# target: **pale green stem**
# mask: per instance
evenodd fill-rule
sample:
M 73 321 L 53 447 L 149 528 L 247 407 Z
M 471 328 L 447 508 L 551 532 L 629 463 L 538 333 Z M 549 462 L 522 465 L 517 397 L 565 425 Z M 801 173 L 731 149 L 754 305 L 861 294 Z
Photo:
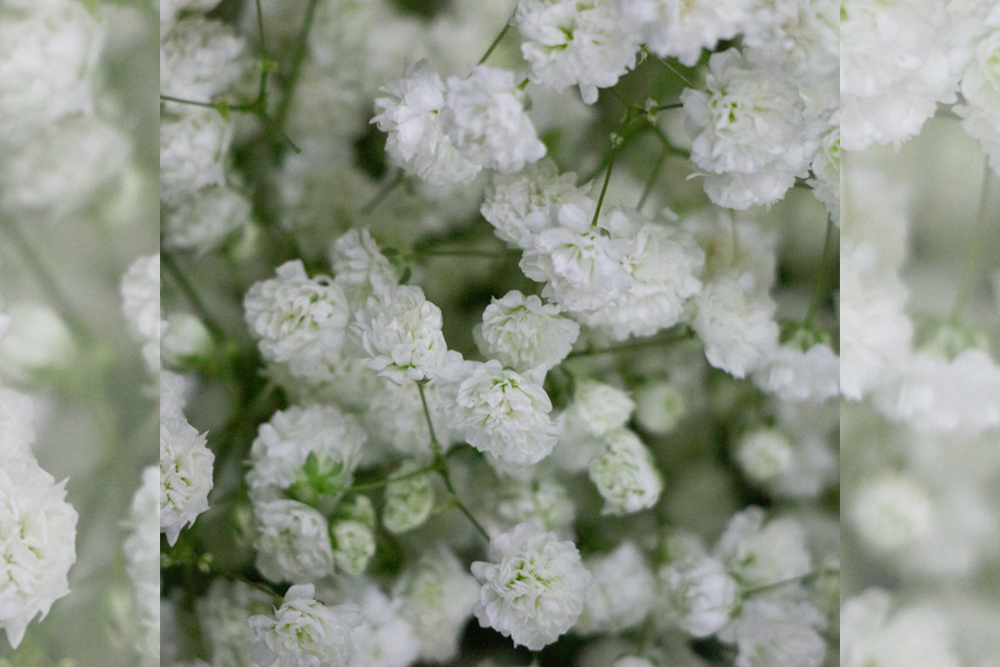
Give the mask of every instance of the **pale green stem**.
M 964 311 L 975 288 L 982 269 L 982 264 L 987 244 L 984 237 L 989 227 L 988 223 L 990 183 L 992 176 L 992 172 L 987 162 L 984 166 L 983 180 L 977 217 L 972 237 L 972 246 L 963 279 L 950 315 L 952 322 L 957 323 L 961 321 Z
M 829 265 L 833 252 L 833 246 L 832 242 L 834 223 L 829 218 L 827 226 L 823 249 L 813 294 L 807 314 L 803 321 L 803 325 L 807 327 L 811 326 L 826 294 L 827 285 L 831 269 Z

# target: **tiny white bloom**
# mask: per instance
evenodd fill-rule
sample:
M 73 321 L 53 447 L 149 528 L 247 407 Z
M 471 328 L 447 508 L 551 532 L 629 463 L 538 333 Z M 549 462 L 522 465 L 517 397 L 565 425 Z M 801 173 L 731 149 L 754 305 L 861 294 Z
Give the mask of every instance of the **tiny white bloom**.
M 517 525 L 512 531 L 492 537 L 490 544 L 490 562 L 474 562 L 471 567 L 472 573 L 483 585 L 474 611 L 482 627 L 491 627 L 512 639 L 515 645 L 523 645 L 532 650 L 539 650 L 551 643 L 573 626 L 582 611 L 587 589 L 592 579 L 591 575 L 582 564 L 579 552 L 572 542 L 559 540 L 555 534 L 543 532 L 530 523 Z
M 350 314 L 349 305 L 342 289 L 325 276 L 310 279 L 301 260 L 292 260 L 278 267 L 274 278 L 254 284 L 243 297 L 245 317 L 252 333 L 258 339 L 261 351 L 266 359 L 287 364 L 294 375 L 309 377 L 317 372 L 316 368 L 323 360 L 340 352 L 343 345 Z
M 474 329 L 474 335 L 481 351 L 489 357 L 499 360 L 503 365 L 523 373 L 533 369 L 546 371 L 559 364 L 569 353 L 579 334 L 579 324 L 561 316 L 558 306 L 543 303 L 539 297 L 532 295 L 525 297 L 521 292 L 513 290 L 499 300 L 494 298 L 483 314 L 483 323 Z
M 673 557 L 657 572 L 658 591 L 657 606 L 657 618 L 664 623 L 677 626 L 697 638 L 708 637 L 720 630 L 729 620 L 736 609 L 737 599 L 737 583 L 727 572 L 725 566 L 717 559 L 706 555 L 699 539 L 691 535 L 682 534 L 671 538 L 668 544 Z
M 772 480 L 788 471 L 792 464 L 794 453 L 791 445 L 786 437 L 779 431 L 775 429 L 762 429 L 746 434 L 739 442 L 736 454 L 736 459 L 744 473 L 752 480 L 758 482 L 764 482 Z
M 662 476 L 656 467 L 651 453 L 634 433 L 624 428 L 608 436 L 606 450 L 590 461 L 589 476 L 606 502 L 602 514 L 624 515 L 650 508 L 658 501 L 663 488 Z
M 513 371 L 504 369 L 499 361 L 475 362 L 463 360 L 454 352 L 449 362 L 441 372 L 441 389 L 450 428 L 463 435 L 470 445 L 502 462 L 521 466 L 535 464 L 550 454 L 558 439 L 558 432 L 549 415 L 552 405 L 545 391 L 535 382 Z
M 381 293 L 398 284 L 398 272 L 383 254 L 367 229 L 355 230 L 348 232 L 337 239 L 331 248 L 330 257 L 334 272 L 334 283 L 342 288 L 352 304 L 363 305 L 369 296 Z
M 328 523 L 325 517 L 313 508 L 298 501 L 281 499 L 254 503 L 255 530 L 254 547 L 257 552 L 256 567 L 267 579 L 277 582 L 309 583 L 333 573 L 335 564 Z
M 67 575 L 76 558 L 75 538 L 78 513 L 65 500 L 65 481 L 58 483 L 30 457 L 0 458 L 0 628 L 6 630 L 8 642 L 16 649 L 21 642 L 27 626 L 36 616 L 45 617 L 55 601 L 70 593 Z
M 403 463 L 392 475 L 390 479 L 405 477 L 405 479 L 394 479 L 386 487 L 384 492 L 385 500 L 382 512 L 382 524 L 390 533 L 401 533 L 422 525 L 429 517 L 434 504 L 434 489 L 431 478 L 427 473 L 412 474 L 422 468 L 419 464 L 411 460 Z
M 369 298 L 365 307 L 357 314 L 353 330 L 365 352 L 370 358 L 369 367 L 401 385 L 407 379 L 417 381 L 431 378 L 445 362 L 447 346 L 442 333 L 442 316 L 440 308 L 426 300 L 422 288 L 404 285 L 391 287 L 384 292 Z
M 315 590 L 313 585 L 297 585 L 289 588 L 280 607 L 270 616 L 259 615 L 250 618 L 253 641 L 251 652 L 252 659 L 262 667 L 348 667 L 354 653 L 352 634 L 362 621 L 358 605 L 346 604 L 329 607 L 314 600 Z
M 330 530 L 333 546 L 333 559 L 337 567 L 349 574 L 355 576 L 360 575 L 366 568 L 376 550 L 375 538 L 371 528 L 364 523 L 351 519 L 335 521 Z
M 642 553 L 634 543 L 625 540 L 611 554 L 584 559 L 584 564 L 593 577 L 586 596 L 583 610 L 574 628 L 577 633 L 586 634 L 616 632 L 640 626 L 652 608 L 655 600 L 655 579 Z

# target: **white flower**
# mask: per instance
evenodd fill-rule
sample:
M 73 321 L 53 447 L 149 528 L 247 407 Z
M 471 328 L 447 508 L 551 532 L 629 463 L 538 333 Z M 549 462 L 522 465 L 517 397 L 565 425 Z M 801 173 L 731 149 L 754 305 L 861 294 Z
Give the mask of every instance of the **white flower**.
M 788 440 L 780 431 L 773 429 L 762 429 L 747 434 L 740 440 L 736 454 L 736 459 L 745 475 L 752 480 L 758 482 L 766 482 L 774 479 L 786 473 L 791 467 L 794 454 L 792 447 Z
M 252 205 L 246 196 L 226 186 L 211 186 L 199 190 L 183 200 L 175 207 L 165 211 L 163 219 L 164 247 L 193 250 L 198 254 L 203 254 L 216 249 L 231 233 L 247 224 L 250 218 Z
M 63 373 L 71 368 L 77 354 L 77 348 L 71 332 L 57 312 L 48 306 L 40 303 L 22 303 L 10 307 L 10 326 L 5 334 L 0 335 L 0 369 L 6 377 L 17 382 L 30 383 L 47 375 Z
M 133 497 L 128 523 L 130 531 L 122 546 L 126 561 L 126 570 L 133 587 L 134 607 L 140 632 L 137 648 L 143 659 L 143 665 L 152 664 L 160 658 L 160 574 L 158 482 L 157 468 L 150 466 L 143 471 L 142 484 Z
M 735 662 L 736 667 L 821 667 L 826 657 L 827 644 L 817 631 L 826 627 L 826 620 L 821 612 L 810 603 L 783 600 L 753 599 L 743 603 L 739 615 L 729 631 L 733 636 L 726 636 L 727 640 L 734 639 L 740 651 Z
M 308 377 L 317 372 L 316 368 L 325 358 L 336 355 L 343 346 L 350 315 L 349 305 L 342 289 L 325 276 L 310 279 L 301 260 L 294 260 L 277 267 L 275 278 L 253 284 L 244 297 L 245 316 L 252 333 L 258 339 L 261 351 L 266 359 L 287 364 L 294 375 Z
M 641 551 L 632 542 L 624 541 L 608 555 L 586 559 L 583 564 L 592 575 L 593 579 L 587 591 L 583 609 L 574 629 L 577 633 L 586 634 L 617 632 L 639 626 L 652 609 L 655 598 L 655 579 Z
M 546 147 L 538 138 L 533 125 L 523 109 L 525 94 L 518 89 L 512 72 L 481 65 L 473 69 L 467 78 L 449 77 L 445 84 L 445 106 L 440 113 L 440 122 L 451 143 L 458 149 L 464 158 L 482 167 L 508 173 L 520 171 L 527 163 L 535 163 L 546 155 Z
M 169 543 L 173 545 L 184 527 L 193 524 L 198 516 L 208 509 L 208 494 L 213 487 L 213 472 L 214 454 L 207 448 L 206 434 L 200 434 L 187 420 L 183 413 L 183 378 L 164 370 L 161 374 L 160 458 L 160 521 L 161 531 L 166 533 Z
M 31 458 L 31 445 L 35 439 L 34 419 L 35 413 L 35 404 L 32 398 L 0 385 L 0 460 L 8 458 Z
M 612 338 L 621 342 L 631 336 L 650 336 L 677 323 L 681 318 L 685 302 L 701 290 L 702 284 L 699 279 L 705 260 L 705 254 L 687 232 L 655 223 L 647 222 L 637 211 L 627 210 L 622 212 L 636 230 L 630 237 L 635 240 L 635 249 L 621 261 L 632 277 L 631 286 L 620 299 L 596 311 L 579 315 L 578 319 L 585 325 L 609 330 Z
M 195 608 L 204 638 L 211 649 L 213 663 L 220 667 L 225 666 L 241 667 L 250 665 L 250 650 L 252 638 L 249 617 L 272 611 L 273 598 L 268 594 L 245 583 L 218 578 L 213 581 L 206 593 L 196 600 Z
M 729 620 L 736 607 L 736 583 L 719 560 L 705 555 L 701 546 L 696 540 L 692 539 L 674 559 L 661 567 L 657 574 L 657 581 L 659 585 L 657 616 L 658 620 L 676 625 L 696 638 L 708 637 L 720 630 Z
M 831 115 L 827 126 L 819 138 L 819 143 L 810 166 L 813 176 L 806 183 L 813 188 L 812 193 L 825 207 L 834 223 L 839 226 L 840 219 L 840 114 L 839 109 Z
M 561 316 L 558 306 L 543 303 L 539 297 L 532 295 L 525 297 L 521 292 L 513 290 L 499 300 L 494 298 L 483 314 L 483 323 L 474 329 L 474 335 L 481 351 L 487 356 L 498 360 L 505 366 L 523 373 L 533 369 L 540 369 L 544 372 L 559 364 L 569 353 L 579 334 L 579 324 Z
M 568 488 L 554 478 L 546 477 L 525 480 L 509 477 L 502 480 L 495 510 L 505 531 L 521 523 L 535 521 L 544 530 L 566 536 L 572 535 L 572 526 L 576 516 L 576 508 L 570 496 Z
M 143 357 L 149 370 L 154 373 L 160 366 L 160 254 L 137 258 L 122 277 L 120 288 L 123 313 L 133 337 L 142 344 Z
M 742 378 L 765 362 L 777 345 L 779 329 L 773 318 L 775 305 L 766 294 L 759 294 L 754 291 L 754 282 L 751 274 L 730 270 L 721 273 L 708 282 L 700 294 L 695 297 L 695 315 L 692 322 L 692 326 L 705 345 L 706 356 L 710 364 L 725 371 L 738 378 Z
M 588 200 L 583 207 L 571 203 L 550 207 L 550 226 L 529 238 L 519 265 L 526 276 L 537 282 L 547 282 L 542 295 L 570 311 L 592 311 L 606 306 L 628 290 L 632 283 L 632 277 L 621 262 L 635 248 L 634 241 L 606 236 L 607 230 L 618 227 L 616 217 L 624 215 L 617 211 L 603 211 L 596 227 L 591 225 L 596 204 Z
M 408 622 L 399 615 L 398 604 L 392 601 L 373 584 L 365 585 L 359 599 L 362 622 L 353 632 L 354 656 L 348 666 L 353 667 L 408 667 L 418 660 L 419 644 Z
M 663 435 L 672 431 L 687 412 L 687 402 L 684 395 L 679 387 L 669 382 L 657 382 L 643 386 L 637 391 L 635 415 L 636 421 L 642 429 L 656 435 Z
M 713 49 L 719 40 L 733 38 L 742 28 L 754 3 L 747 0 L 621 0 L 619 4 L 625 25 L 632 30 L 638 30 L 646 47 L 661 57 L 675 57 L 689 68 L 697 63 L 703 48 Z
M 59 484 L 30 457 L 0 458 L 0 627 L 6 630 L 8 642 L 16 649 L 21 642 L 27 626 L 36 616 L 45 617 L 55 601 L 70 593 L 66 574 L 76 560 L 75 546 L 77 513 L 65 500 L 65 481 Z
M 414 461 L 406 461 L 393 473 L 392 478 L 406 477 L 389 482 L 384 491 L 385 502 L 382 511 L 382 525 L 391 533 L 401 533 L 422 525 L 429 517 L 434 504 L 434 488 L 430 477 L 427 473 L 412 475 L 422 467 Z
M 10 2 L 0 10 L 0 138 L 15 137 L 45 126 L 64 116 L 80 113 L 88 114 L 93 112 L 93 84 L 104 36 L 102 26 L 85 6 L 72 0 L 58 0 L 47 2 L 37 2 L 15 7 Z
M 462 434 L 469 444 L 505 463 L 522 466 L 535 464 L 550 454 L 558 438 L 558 432 L 549 416 L 553 406 L 541 386 L 513 371 L 504 369 L 498 361 L 478 362 L 464 361 L 456 354 L 441 372 L 441 385 L 449 427 Z
M 254 503 L 255 530 L 254 547 L 257 551 L 256 568 L 268 579 L 275 582 L 290 581 L 294 583 L 313 582 L 334 572 L 334 557 L 327 519 L 315 509 L 298 501 L 281 499 Z
M 634 66 L 639 44 L 638 35 L 625 29 L 621 23 L 616 4 L 609 0 L 520 0 L 512 23 L 518 30 L 522 38 L 521 52 L 531 67 L 530 81 L 560 92 L 573 85 L 578 85 L 584 102 L 591 105 L 598 100 L 597 89 L 614 86 L 620 77 Z
M 312 585 L 296 585 L 287 590 L 282 606 L 275 611 L 273 616 L 254 616 L 250 618 L 253 641 L 251 652 L 252 659 L 262 667 L 348 667 L 355 651 L 351 633 L 363 622 L 356 604 L 344 604 L 329 608 L 314 599 L 315 590 Z
M 276 412 L 269 421 L 261 425 L 251 448 L 251 468 L 246 477 L 252 498 L 266 498 L 279 497 L 291 488 L 294 496 L 298 490 L 296 484 L 301 483 L 306 489 L 317 490 L 319 483 L 330 496 L 347 489 L 351 484 L 367 436 L 353 416 L 345 414 L 334 405 L 314 405 L 306 407 L 292 406 L 286 410 Z M 302 497 L 301 500 L 312 502 L 318 499 Z
M 447 662 L 457 657 L 460 640 L 477 599 L 479 587 L 476 581 L 464 568 L 452 552 L 441 545 L 404 569 L 394 584 L 392 595 L 399 605 L 399 613 L 410 625 L 420 644 L 419 658 L 426 661 Z
M 897 1 L 873 4 L 862 0 L 843 0 L 841 7 L 841 69 L 840 86 L 844 148 L 850 151 L 860 151 L 873 143 L 897 145 L 919 132 L 924 122 L 934 114 L 938 103 L 954 102 L 958 78 L 949 61 L 949 32 L 945 4 L 930 0 Z M 888 54 L 883 47 L 889 41 L 894 47 Z
M 548 226 L 548 212 L 551 206 L 572 203 L 582 206 L 587 199 L 585 192 L 575 186 L 576 175 L 572 173 L 559 174 L 557 166 L 551 158 L 544 158 L 536 163 L 527 165 L 517 174 L 494 173 L 492 179 L 487 183 L 484 201 L 480 210 L 483 216 L 495 229 L 495 234 L 503 241 L 523 247 L 527 246 L 529 236 L 542 230 Z
M 606 450 L 590 461 L 588 469 L 590 478 L 606 502 L 601 514 L 623 515 L 647 509 L 655 505 L 663 488 L 662 476 L 657 469 L 651 453 L 634 433 L 625 428 L 608 436 Z
M 352 328 L 370 359 L 369 367 L 400 385 L 406 380 L 422 381 L 433 376 L 444 362 L 447 348 L 442 332 L 442 315 L 439 307 L 425 300 L 422 288 L 406 285 L 393 287 L 369 298 L 367 304 L 357 315 Z
M 180 367 L 206 359 L 210 358 L 214 348 L 214 343 L 210 332 L 203 322 L 195 315 L 184 312 L 176 312 L 168 315 L 166 320 L 161 323 L 162 337 L 160 342 L 161 352 L 164 364 L 169 366 Z
M 763 0 L 753 5 L 751 18 L 747 23 L 742 43 L 743 50 L 749 60 L 778 66 L 792 80 L 804 86 L 820 86 L 839 73 L 839 13 L 840 3 L 836 0 L 816 0 L 802 4 L 794 0 Z
M 820 402 L 839 396 L 840 358 L 827 344 L 816 344 L 804 351 L 793 345 L 786 344 L 778 347 L 764 365 L 754 372 L 753 378 L 758 387 L 767 392 L 777 395 L 781 400 Z
M 480 172 L 481 166 L 466 159 L 446 135 L 441 123 L 440 112 L 445 108 L 445 86 L 439 75 L 431 69 L 426 60 L 422 60 L 409 70 L 403 79 L 393 82 L 381 89 L 392 97 L 380 97 L 375 100 L 376 115 L 371 122 L 378 124 L 379 129 L 388 134 L 386 149 L 391 158 L 411 175 L 417 175 L 429 183 L 441 185 L 456 183 L 468 183 Z
M 352 519 L 335 521 L 330 529 L 333 545 L 333 556 L 335 565 L 348 574 L 355 576 L 360 575 L 366 568 L 376 550 L 375 538 L 371 528 L 363 523 Z
M 232 140 L 233 126 L 217 110 L 194 107 L 188 105 L 176 105 L 183 107 L 163 114 L 160 123 L 160 172 L 161 200 L 171 206 L 175 206 L 205 186 L 225 186 L 225 158 Z
M 734 515 L 715 548 L 714 556 L 724 563 L 731 576 L 746 590 L 786 581 L 806 575 L 812 570 L 811 557 L 805 546 L 805 535 L 802 526 L 793 519 L 776 519 L 765 523 L 764 511 L 757 507 L 751 507 Z
M 767 68 L 759 68 L 747 63 L 736 48 L 712 55 L 709 61 L 710 71 L 706 78 L 706 92 L 687 88 L 680 94 L 687 116 L 685 129 L 692 138 L 691 160 L 707 173 L 706 192 L 715 204 L 732 208 L 744 209 L 753 204 L 769 204 L 779 200 L 798 177 L 805 177 L 815 149 L 817 128 L 808 123 L 804 114 L 805 106 L 796 88 Z
M 915 481 L 900 475 L 889 475 L 864 482 L 854 493 L 850 515 L 855 528 L 868 546 L 880 552 L 890 552 L 915 543 L 930 530 L 934 506 L 927 490 Z
M 236 35 L 230 26 L 220 21 L 196 16 L 182 19 L 174 24 L 170 31 L 163 34 L 160 41 L 160 94 L 200 102 L 212 102 L 214 97 L 230 88 L 243 74 L 245 65 L 241 58 L 245 47 L 244 40 Z
M 532 650 L 540 650 L 571 628 L 581 613 L 591 575 L 583 566 L 578 551 L 571 541 L 560 542 L 554 533 L 544 533 L 531 524 L 520 524 L 511 531 L 494 537 L 490 541 L 490 562 L 474 562 L 471 567 L 472 573 L 483 584 L 475 610 L 481 626 L 493 628 L 505 636 L 510 636 L 516 646 L 523 645 Z
M 367 229 L 349 231 L 337 239 L 331 249 L 330 257 L 334 273 L 334 284 L 341 287 L 352 304 L 363 305 L 369 296 L 382 293 L 398 284 L 398 272 L 383 254 Z
M 411 456 L 421 459 L 431 458 L 430 434 L 418 387 L 409 382 L 402 385 L 386 380 L 376 379 L 378 385 L 369 392 L 364 420 L 364 425 L 383 456 Z M 436 435 L 442 448 L 446 448 L 454 441 L 447 426 L 437 382 L 431 382 L 423 388 Z M 376 458 L 380 452 L 372 453 L 375 448 L 369 447 L 362 451 L 363 457 Z
M 1000 368 L 987 352 L 979 349 L 967 349 L 952 360 L 939 357 L 929 352 L 918 352 L 902 367 L 900 376 L 881 390 L 876 396 L 876 405 L 890 418 L 907 423 L 920 430 L 939 433 L 956 431 L 973 434 L 1000 425 Z
M 915 607 L 894 611 L 891 598 L 887 592 L 877 589 L 869 589 L 860 595 L 845 601 L 841 609 L 841 664 L 845 667 L 866 667 L 873 664 L 882 667 L 959 667 L 960 663 L 951 645 L 949 625 L 942 615 L 928 608 Z
M 552 458 L 562 468 L 573 473 L 586 470 L 591 460 L 605 449 L 605 437 L 624 427 L 629 421 L 635 405 L 628 393 L 613 386 L 590 379 L 579 381 L 575 390 L 572 403 L 560 414 L 561 436 Z

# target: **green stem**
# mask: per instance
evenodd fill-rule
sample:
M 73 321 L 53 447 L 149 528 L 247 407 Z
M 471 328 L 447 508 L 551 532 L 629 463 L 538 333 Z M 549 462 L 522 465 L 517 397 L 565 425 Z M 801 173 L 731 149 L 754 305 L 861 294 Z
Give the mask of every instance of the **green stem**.
M 691 88 L 695 88 L 695 84 L 692 82 L 683 74 L 663 59 L 657 57 L 654 59 L 671 72 L 676 75 L 685 83 Z
M 163 264 L 173 277 L 175 282 L 190 304 L 198 314 L 208 330 L 217 343 L 224 343 L 227 339 L 224 330 L 218 323 L 208 309 L 194 286 L 187 278 L 170 253 L 161 253 Z
M 274 118 L 274 128 L 280 131 L 284 126 L 290 111 L 296 85 L 300 76 L 308 49 L 308 36 L 312 26 L 319 0 L 309 0 L 304 19 L 297 36 L 296 47 L 288 77 L 284 85 L 284 94 Z
M 595 348 L 571 352 L 565 359 L 569 359 L 615 353 L 673 344 L 693 337 L 693 332 L 685 326 L 671 336 L 660 336 L 623 343 L 602 348 Z
M 839 568 L 821 568 L 802 575 L 749 589 L 743 592 L 744 597 L 747 597 L 774 590 L 789 585 L 797 583 L 803 583 L 822 576 L 839 574 Z
M 373 490 L 386 486 L 394 482 L 400 481 L 426 474 L 437 470 L 436 464 L 432 464 L 403 475 L 395 476 L 391 475 L 385 479 L 375 482 L 358 485 L 354 485 L 347 490 L 348 493 Z
M 59 310 L 67 325 L 79 342 L 89 344 L 95 340 L 89 329 L 82 318 L 76 312 L 70 301 L 65 295 L 40 256 L 36 253 L 28 240 L 22 233 L 17 224 L 4 217 L 0 217 L 5 234 L 9 237 L 29 269 L 35 276 L 44 292 L 50 300 Z
M 807 314 L 802 324 L 807 327 L 811 326 L 815 317 L 819 310 L 826 293 L 830 270 L 829 262 L 833 254 L 833 246 L 832 242 L 834 225 L 831 218 L 828 221 L 820 265 L 813 294 Z
M 663 165 L 669 152 L 669 147 L 665 146 L 660 156 L 656 163 L 652 172 L 646 184 L 640 199 L 636 207 L 637 211 L 641 211 L 649 196 L 654 188 L 657 181 Z
M 987 162 L 984 166 L 983 181 L 977 217 L 972 237 L 972 247 L 966 269 L 950 315 L 952 323 L 960 323 L 968 302 L 976 286 L 977 280 L 981 272 L 981 266 L 987 244 L 984 237 L 989 227 L 987 223 L 988 213 L 988 204 L 992 172 Z
M 217 105 L 212 103 L 195 101 L 184 99 L 162 94 L 160 94 L 159 98 L 161 102 L 170 102 L 187 105 L 213 109 L 218 109 Z
M 615 158 L 619 148 L 624 141 L 617 134 L 613 141 L 613 147 L 610 156 L 604 181 L 595 210 L 591 225 L 597 226 L 599 216 L 609 184 L 611 175 L 613 169 Z
M 446 456 L 442 454 L 441 446 L 436 436 L 431 418 L 429 407 L 426 398 L 424 386 L 425 382 L 417 382 L 420 394 L 423 410 L 429 428 L 431 441 L 431 448 L 434 455 L 434 462 L 432 468 L 442 476 L 444 483 L 456 506 L 469 520 L 488 542 L 491 538 L 489 534 L 459 499 L 451 481 L 447 465 Z
M 368 215 L 400 185 L 405 181 L 405 174 L 404 170 L 400 169 L 393 178 L 389 181 L 360 209 L 359 213 L 362 217 Z
M 512 16 L 505 25 L 496 38 L 489 47 L 486 52 L 478 62 L 477 65 L 483 65 L 494 51 L 510 29 Z

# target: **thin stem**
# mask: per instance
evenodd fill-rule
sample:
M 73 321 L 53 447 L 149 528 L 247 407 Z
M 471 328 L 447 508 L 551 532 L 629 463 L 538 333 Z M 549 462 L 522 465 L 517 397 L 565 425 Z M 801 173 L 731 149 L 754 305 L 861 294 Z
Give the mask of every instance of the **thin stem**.
M 663 59 L 657 57 L 655 60 L 677 76 L 685 83 L 691 88 L 695 88 L 695 84 L 692 82 L 683 74 Z
M 830 575 L 839 574 L 839 568 L 828 567 L 830 568 L 821 568 L 802 575 L 760 586 L 746 590 L 742 593 L 746 597 L 777 589 L 791 584 L 800 583 L 826 575 Z
M 446 456 L 442 454 L 441 446 L 436 437 L 425 393 L 424 382 L 417 382 L 420 394 L 423 409 L 430 433 L 431 447 L 434 457 L 433 469 L 437 471 L 442 477 L 446 487 L 450 494 L 456 506 L 469 520 L 488 542 L 491 538 L 489 534 L 459 499 L 452 484 L 447 466 Z
M 308 36 L 312 26 L 319 0 L 309 0 L 304 19 L 297 36 L 296 50 L 294 54 L 290 72 L 284 86 L 284 94 L 274 118 L 274 127 L 279 130 L 283 128 L 290 110 L 293 99 L 293 94 L 302 69 L 307 52 L 308 42 Z
M 0 217 L 5 233 L 11 240 L 26 264 L 35 276 L 44 292 L 61 313 L 69 328 L 81 343 L 90 343 L 95 339 L 83 320 L 76 312 L 70 301 L 65 295 L 40 256 L 35 252 L 27 238 L 23 235 L 17 224 L 4 217 Z
M 683 326 L 682 330 L 670 336 L 661 336 L 623 343 L 602 348 L 596 348 L 576 351 L 569 353 L 565 359 L 603 355 L 652 347 L 667 345 L 689 339 L 693 336 L 693 331 Z
M 432 464 L 400 476 L 391 476 L 377 482 L 351 486 L 347 491 L 347 493 L 374 490 L 386 486 L 394 482 L 404 480 L 426 474 L 437 470 L 436 464 Z
M 808 311 L 803 323 L 807 327 L 811 326 L 816 315 L 826 294 L 826 289 L 830 271 L 829 263 L 833 248 L 832 239 L 834 226 L 831 218 L 828 221 L 820 265 L 814 291 Z
M 441 456 L 441 446 L 436 436 L 428 404 L 426 398 L 424 386 L 424 382 L 417 382 L 417 384 L 420 395 L 423 411 L 428 425 L 431 441 L 430 443 L 431 449 L 436 459 Z
M 266 95 L 266 86 L 268 75 L 267 54 L 265 40 L 265 35 L 263 19 L 263 14 L 261 6 L 261 0 L 256 0 L 256 8 L 259 37 L 261 48 L 261 57 L 262 69 L 257 101 L 263 105 Z
M 657 181 L 663 165 L 669 152 L 669 147 L 664 146 L 663 150 L 647 182 L 640 199 L 636 207 L 637 211 L 641 211 L 649 196 L 654 188 Z
M 983 237 L 987 230 L 988 203 L 990 188 L 991 170 L 987 162 L 984 166 L 983 181 L 977 217 L 972 238 L 973 242 L 965 272 L 949 318 L 956 323 L 960 322 L 968 302 L 976 286 L 977 278 L 981 272 L 981 265 L 987 244 Z
M 438 469 L 444 481 L 445 485 L 451 496 L 457 508 L 464 514 L 483 537 L 489 542 L 491 538 L 489 534 L 459 499 L 455 491 L 446 468 L 443 457 L 439 459 L 442 463 L 441 467 Z
M 359 211 L 360 215 L 364 216 L 373 212 L 375 208 L 393 192 L 398 186 L 404 182 L 405 178 L 405 173 L 401 168 L 393 178 L 384 185 Z
M 210 333 L 217 342 L 223 342 L 227 339 L 223 329 L 218 323 L 208 309 L 193 285 L 188 279 L 170 253 L 162 253 L 161 257 L 164 265 L 173 277 L 175 282 L 190 304 L 196 311 Z
M 489 47 L 486 52 L 478 62 L 477 65 L 481 65 L 485 63 L 496 48 L 505 36 L 511 27 L 510 18 L 494 41 Z
M 217 104 L 196 101 L 184 99 L 162 94 L 160 94 L 159 97 L 160 101 L 170 102 L 187 105 L 214 109 L 218 109 Z
M 613 147 L 610 156 L 604 181 L 595 210 L 591 225 L 596 226 L 598 222 L 599 216 L 610 180 L 611 174 L 613 169 L 615 158 L 619 148 L 623 141 L 618 135 L 613 141 Z

